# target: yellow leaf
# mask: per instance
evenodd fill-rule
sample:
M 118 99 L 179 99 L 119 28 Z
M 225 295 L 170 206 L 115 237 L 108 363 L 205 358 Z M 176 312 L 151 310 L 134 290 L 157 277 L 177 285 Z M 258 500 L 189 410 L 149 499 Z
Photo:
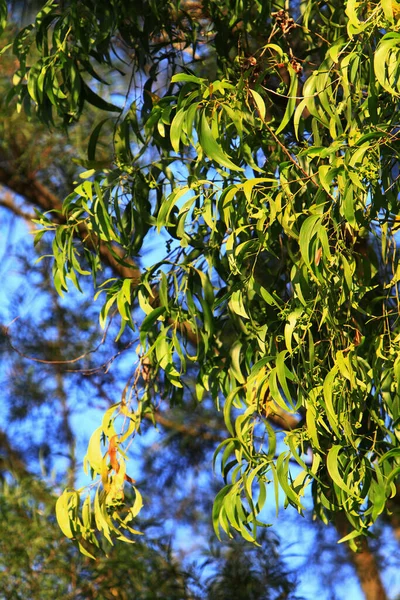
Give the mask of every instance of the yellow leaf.
M 70 506 L 69 506 L 71 498 L 75 495 L 75 492 L 68 492 L 65 490 L 61 496 L 57 500 L 55 509 L 57 521 L 60 528 L 64 535 L 69 538 L 73 538 L 73 533 L 71 527 L 70 515 L 69 514 Z

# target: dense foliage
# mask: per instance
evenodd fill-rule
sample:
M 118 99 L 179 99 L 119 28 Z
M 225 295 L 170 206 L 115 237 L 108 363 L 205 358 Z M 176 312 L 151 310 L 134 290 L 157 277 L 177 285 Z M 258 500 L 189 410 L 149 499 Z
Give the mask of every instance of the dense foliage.
M 100 318 L 103 327 L 119 313 L 122 336 L 126 327 L 138 332 L 133 371 L 121 400 L 106 412 L 102 426 L 93 433 L 85 461 L 87 472 L 98 479 L 95 496 L 88 492 L 80 512 L 81 494 L 68 488 L 57 503 L 57 517 L 65 535 L 98 545 L 95 527 L 108 539 L 137 536 L 134 520 L 142 505 L 138 489 L 132 506 L 127 504 L 123 487 L 135 485 L 126 471 L 127 446 L 140 430 L 143 417 L 156 411 L 159 397 L 179 404 L 186 395 L 195 394 L 199 402 L 210 395 L 224 415 L 227 436 L 215 450 L 215 466 L 226 481 L 213 503 L 214 531 L 237 529 L 246 540 L 255 540 L 267 494 L 285 493 L 286 503 L 303 512 L 306 487 L 311 486 L 314 513 L 325 522 L 347 517 L 344 538 L 351 540 L 367 532 L 395 493 L 399 464 L 398 434 L 400 391 L 399 259 L 394 236 L 399 218 L 399 182 L 400 12 L 397 2 L 346 2 L 299 2 L 268 1 L 140 2 L 133 8 L 130 1 L 56 3 L 51 0 L 42 7 L 34 23 L 18 33 L 10 49 L 19 61 L 7 101 L 55 128 L 66 128 L 94 106 L 106 113 L 93 128 L 80 182 L 64 201 L 62 215 L 41 215 L 36 240 L 53 231 L 54 285 L 61 295 L 82 276 L 90 276 L 103 303 Z M 151 267 L 140 269 L 140 252 L 157 231 L 159 252 Z M 96 160 L 102 143 L 102 131 L 112 122 L 113 144 L 106 159 Z M 117 277 L 103 281 L 102 259 L 113 265 Z

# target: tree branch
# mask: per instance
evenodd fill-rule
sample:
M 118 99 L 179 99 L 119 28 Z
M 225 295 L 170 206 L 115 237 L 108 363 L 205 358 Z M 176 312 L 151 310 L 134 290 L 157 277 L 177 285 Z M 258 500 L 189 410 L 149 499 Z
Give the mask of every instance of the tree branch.
M 366 600 L 387 600 L 387 596 L 382 581 L 379 568 L 375 556 L 369 547 L 368 538 L 362 537 L 359 542 L 359 548 L 357 552 L 349 551 L 349 556 L 354 566 L 363 592 Z M 336 528 L 340 536 L 343 537 L 349 533 L 349 524 L 344 513 L 337 514 L 335 521 Z
M 267 419 L 279 428 L 285 431 L 291 431 L 300 427 L 303 423 L 303 419 L 299 419 L 295 416 L 291 414 L 286 412 L 278 406 L 274 406 L 273 412 L 272 412 L 267 415 Z
M 17 173 L 13 173 L 3 167 L 0 167 L 0 183 L 16 193 L 21 195 L 44 212 L 52 211 L 52 217 L 55 222 L 60 224 L 67 223 L 62 211 L 62 201 L 33 175 Z M 141 276 L 140 270 L 133 260 L 125 257 L 122 249 L 117 246 L 113 246 L 113 253 L 106 243 L 98 239 L 96 235 L 89 231 L 82 223 L 79 227 L 79 236 L 87 247 L 97 250 L 103 263 L 109 266 L 118 277 L 131 279 L 134 286 L 138 284 Z M 296 417 L 284 411 L 276 406 L 273 411 L 266 416 L 274 425 L 286 431 L 290 431 L 297 428 L 300 422 Z M 198 341 L 189 324 L 179 323 L 180 333 L 185 336 L 188 341 L 197 346 Z
M 62 204 L 61 200 L 34 176 L 29 174 L 13 173 L 3 167 L 0 167 L 0 183 L 15 193 L 21 195 L 27 200 L 39 208 L 44 212 L 52 211 L 52 217 L 55 222 L 61 224 L 67 222 L 62 211 Z M 97 249 L 103 263 L 111 267 L 115 274 L 122 278 L 132 279 L 135 285 L 138 283 L 140 276 L 140 271 L 138 267 L 132 259 L 125 257 L 123 250 L 117 246 L 113 246 L 112 252 L 107 244 L 99 239 L 96 235 L 89 231 L 86 226 L 82 224 L 79 228 L 79 235 L 88 247 L 93 249 Z
M 17 216 L 20 217 L 26 221 L 32 226 L 31 220 L 35 218 L 34 214 L 26 212 L 14 203 L 7 193 L 7 196 L 0 198 L 0 206 L 4 207 L 12 212 Z
M 145 418 L 151 421 L 155 420 L 159 424 L 168 429 L 172 429 L 180 433 L 194 437 L 201 438 L 208 441 L 213 441 L 220 442 L 225 438 L 220 434 L 211 432 L 206 430 L 201 427 L 194 426 L 176 422 L 163 416 L 160 412 L 155 412 L 151 414 L 144 413 Z

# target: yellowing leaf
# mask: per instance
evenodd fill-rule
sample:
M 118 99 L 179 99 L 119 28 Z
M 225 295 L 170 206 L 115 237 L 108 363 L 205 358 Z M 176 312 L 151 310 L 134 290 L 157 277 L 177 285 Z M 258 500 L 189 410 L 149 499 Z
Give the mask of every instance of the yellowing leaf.
M 249 90 L 251 94 L 252 95 L 258 110 L 260 117 L 262 121 L 265 121 L 266 113 L 266 109 L 264 101 L 260 94 L 256 91 L 252 89 Z
M 60 528 L 64 535 L 70 539 L 74 537 L 74 535 L 71 526 L 70 501 L 76 496 L 76 492 L 68 492 L 66 489 L 61 496 L 57 500 L 55 509 L 57 521 Z
M 89 441 L 87 454 L 84 459 L 85 466 L 88 463 L 91 469 L 97 474 L 101 474 L 102 462 L 103 457 L 101 450 L 101 438 L 103 431 L 102 426 L 95 430 L 91 437 Z

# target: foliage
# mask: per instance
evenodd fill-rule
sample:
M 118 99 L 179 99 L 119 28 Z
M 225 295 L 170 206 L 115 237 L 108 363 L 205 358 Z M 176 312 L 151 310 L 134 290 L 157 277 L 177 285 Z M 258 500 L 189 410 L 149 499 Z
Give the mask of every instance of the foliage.
M 238 542 L 231 542 L 211 551 L 201 568 L 185 569 L 173 555 L 167 541 L 153 539 L 150 530 L 145 540 L 131 546 L 121 543 L 107 549 L 107 556 L 101 554 L 95 562 L 81 555 L 61 533 L 54 518 L 54 497 L 45 486 L 30 478 L 16 479 L 8 473 L 0 485 L 0 533 L 0 556 L 2 597 L 15 600 L 29 598 L 33 600 L 44 600 L 60 597 L 73 600 L 99 598 L 106 600 L 116 598 L 123 600 L 134 597 L 138 600 L 152 600 L 158 598 L 165 600 L 194 600 L 224 598 L 253 598 L 258 599 L 293 598 L 294 584 L 281 563 L 278 553 L 278 545 L 272 536 L 263 536 L 263 550 Z M 207 583 L 202 584 L 199 578 L 200 573 L 206 566 L 208 571 Z M 236 569 L 235 579 L 231 580 L 229 574 Z
M 141 507 L 139 490 L 131 508 L 125 502 L 127 445 L 140 430 L 143 417 L 154 412 L 158 397 L 180 403 L 194 375 L 197 400 L 209 395 L 223 411 L 228 437 L 217 446 L 214 463 L 226 482 L 214 501 L 213 520 L 216 533 L 238 531 L 246 540 L 255 540 L 268 490 L 277 498 L 282 490 L 288 504 L 303 512 L 305 491 L 310 485 L 315 514 L 326 523 L 344 511 L 350 525 L 348 541 L 367 533 L 396 491 L 395 484 L 399 469 L 398 431 L 400 391 L 399 263 L 395 237 L 399 216 L 398 112 L 399 106 L 400 27 L 398 5 L 389 1 L 343 3 L 306 1 L 288 8 L 286 2 L 238 2 L 206 0 L 198 4 L 142 1 L 133 14 L 130 2 L 65 2 L 62 7 L 51 0 L 43 6 L 34 23 L 16 35 L 12 50 L 20 63 L 7 100 L 50 125 L 66 127 L 92 105 L 106 112 L 114 127 L 113 166 L 95 160 L 104 118 L 93 128 L 80 182 L 62 205 L 65 221 L 58 224 L 43 214 L 37 239 L 53 231 L 54 285 L 61 295 L 88 274 L 105 300 L 99 319 L 104 327 L 116 309 L 123 329 L 138 331 L 137 363 L 120 402 L 110 408 L 90 441 L 85 463 L 92 477 L 101 476 L 94 501 L 88 494 L 79 517 L 80 494 L 68 489 L 58 501 L 58 518 L 65 535 L 96 544 L 95 525 L 110 541 L 114 535 L 137 536 L 131 524 Z M 134 262 L 154 230 L 165 242 L 165 253 L 141 274 Z M 98 278 L 104 247 L 131 275 L 99 282 Z M 216 75 L 212 81 L 201 72 L 201 61 L 215 61 Z M 95 82 L 111 82 L 109 99 L 97 94 Z M 146 74 L 141 105 L 133 94 Z M 128 74 L 121 106 L 120 73 Z M 298 426 L 284 426 L 295 415 Z
M 73 484 L 76 458 L 82 455 L 82 446 L 92 425 L 99 417 L 99 412 L 117 396 L 125 375 L 123 353 L 129 339 L 126 331 L 120 343 L 114 344 L 112 339 L 119 327 L 111 327 L 101 346 L 94 352 L 102 336 L 95 325 L 96 311 L 79 295 L 70 295 L 64 302 L 50 286 L 49 260 L 44 260 L 34 267 L 36 256 L 29 239 L 10 240 L 7 234 L 6 221 L 13 232 L 22 228 L 18 221 L 9 219 L 10 213 L 3 209 L 0 215 L 3 239 L 8 239 L 6 254 L 2 256 L 2 277 L 9 281 L 7 301 L 0 300 L 0 321 L 5 323 L 15 320 L 10 327 L 1 329 L 5 334 L 2 358 L 1 380 L 3 407 L 0 435 L 0 478 L 5 478 L 9 485 L 0 488 L 3 545 L 0 549 L 0 586 L 10 598 L 42 598 L 58 596 L 67 598 L 116 597 L 154 598 L 156 588 L 161 598 L 198 599 L 214 598 L 210 589 L 225 582 L 218 574 L 221 570 L 226 574 L 240 562 L 242 566 L 236 580 L 236 592 L 243 597 L 249 589 L 262 591 L 261 597 L 275 598 L 284 592 L 291 598 L 294 576 L 283 563 L 276 538 L 271 531 L 261 539 L 262 547 L 237 543 L 216 546 L 203 566 L 203 555 L 211 535 L 209 517 L 215 485 L 208 471 L 212 449 L 221 434 L 221 418 L 217 419 L 210 402 L 195 403 L 171 410 L 164 406 L 156 434 L 150 421 L 142 424 L 142 437 L 133 449 L 134 473 L 146 505 L 146 521 L 136 525 L 145 535 L 133 546 L 117 542 L 113 549 L 105 539 L 100 543 L 107 556 L 100 552 L 96 562 L 81 556 L 63 536 L 55 520 L 54 508 L 61 477 Z M 37 478 L 28 477 L 21 456 L 42 479 L 46 473 L 53 473 L 45 479 L 54 493 L 49 493 Z M 13 291 L 15 283 L 5 269 L 7 261 L 18 274 L 18 287 Z M 177 544 L 175 530 L 182 541 L 182 530 L 190 542 Z M 18 475 L 18 482 L 10 478 L 10 469 Z M 191 412 L 190 424 L 185 417 L 185 409 Z
M 72 600 L 96 598 L 111 599 L 117 597 L 123 599 L 133 597 L 143 599 L 157 598 L 182 600 L 188 597 L 188 584 L 191 579 L 190 574 L 182 572 L 176 561 L 172 558 L 168 544 L 154 543 L 150 538 L 147 544 L 138 543 L 134 548 L 119 544 L 95 563 L 79 554 L 60 532 L 54 517 L 54 499 L 49 492 L 45 500 L 38 501 L 30 490 L 31 483 L 27 480 L 17 481 L 2 482 L 0 503 L 1 527 L 0 559 L 1 571 L 0 579 L 3 597 L 18 599 L 30 598 L 41 600 L 64 597 Z
M 264 530 L 259 538 L 260 548 L 254 545 L 250 545 L 244 541 L 231 541 L 225 546 L 215 548 L 213 553 L 214 565 L 210 561 L 216 572 L 208 579 L 207 586 L 208 598 L 215 600 L 240 600 L 245 597 L 250 600 L 268 600 L 284 598 L 290 598 L 295 599 L 293 584 L 283 571 L 279 560 L 278 547 L 274 542 L 274 538 Z

